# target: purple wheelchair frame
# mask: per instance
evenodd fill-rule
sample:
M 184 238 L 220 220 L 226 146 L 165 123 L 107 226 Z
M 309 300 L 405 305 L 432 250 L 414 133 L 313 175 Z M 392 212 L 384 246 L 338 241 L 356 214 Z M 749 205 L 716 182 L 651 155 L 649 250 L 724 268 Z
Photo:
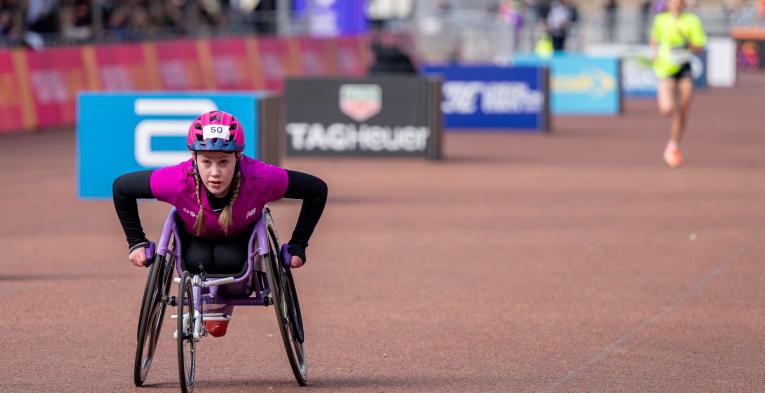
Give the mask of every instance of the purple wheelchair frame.
M 247 268 L 245 272 L 238 276 L 231 275 L 235 280 L 221 285 L 226 287 L 226 296 L 219 293 L 219 286 L 213 283 L 230 278 L 208 278 L 204 282 L 211 285 L 204 287 L 194 285 L 194 308 L 201 311 L 203 304 L 212 304 L 224 306 L 225 313 L 230 315 L 234 306 L 268 306 L 267 299 L 271 290 L 266 279 L 262 288 L 255 271 L 266 272 L 264 262 L 264 256 L 269 253 L 267 230 L 266 215 L 270 213 L 268 208 L 264 208 L 260 218 L 255 222 L 248 244 Z M 178 211 L 173 207 L 170 211 L 166 220 L 158 243 L 156 252 L 164 257 L 168 252 L 175 257 L 175 268 L 179 277 L 183 274 L 180 238 L 176 221 Z M 280 250 L 281 254 L 280 262 L 289 270 L 291 257 L 285 244 Z M 170 234 L 174 235 L 175 246 L 173 250 L 168 249 Z M 250 296 L 254 291 L 255 297 Z M 256 268 L 255 263 L 261 265 Z

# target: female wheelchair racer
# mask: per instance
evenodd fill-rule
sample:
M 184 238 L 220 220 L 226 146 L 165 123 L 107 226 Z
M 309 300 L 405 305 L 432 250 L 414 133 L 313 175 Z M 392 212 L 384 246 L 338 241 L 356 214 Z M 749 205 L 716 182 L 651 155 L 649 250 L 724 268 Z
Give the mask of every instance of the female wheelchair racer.
M 187 146 L 191 153 L 190 159 L 177 165 L 154 170 L 133 172 L 118 177 L 113 183 L 113 196 L 116 211 L 127 238 L 129 249 L 129 259 L 135 266 L 148 266 L 150 254 L 146 252 L 149 244 L 141 226 L 137 205 L 137 198 L 155 198 L 173 205 L 177 214 L 181 270 L 190 274 L 233 275 L 241 274 L 245 270 L 253 227 L 263 215 L 266 203 L 283 198 L 303 199 L 297 223 L 285 251 L 291 258 L 285 264 L 297 269 L 307 261 L 305 250 L 324 209 L 328 193 L 326 183 L 317 177 L 300 172 L 287 170 L 263 163 L 243 155 L 244 135 L 241 125 L 232 115 L 221 111 L 212 111 L 203 114 L 193 121 L 188 131 Z M 213 336 L 225 335 L 228 319 L 204 321 L 205 329 Z

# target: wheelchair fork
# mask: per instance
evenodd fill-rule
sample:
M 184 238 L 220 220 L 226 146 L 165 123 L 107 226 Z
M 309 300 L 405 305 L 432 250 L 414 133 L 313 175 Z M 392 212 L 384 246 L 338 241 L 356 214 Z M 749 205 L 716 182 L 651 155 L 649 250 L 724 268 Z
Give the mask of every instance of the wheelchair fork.
M 202 278 L 198 275 L 194 275 L 192 279 L 193 303 L 193 311 L 194 315 L 193 322 L 193 333 L 194 339 L 198 341 L 203 335 L 202 328 L 203 330 L 202 315 L 202 290 Z

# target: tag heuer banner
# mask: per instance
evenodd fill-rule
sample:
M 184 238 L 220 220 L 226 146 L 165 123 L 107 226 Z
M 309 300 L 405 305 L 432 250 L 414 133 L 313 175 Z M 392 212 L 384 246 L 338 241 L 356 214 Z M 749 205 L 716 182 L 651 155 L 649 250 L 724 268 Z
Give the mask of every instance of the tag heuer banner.
M 366 79 L 314 79 L 304 78 L 287 80 L 285 86 L 287 155 L 339 156 L 423 156 L 429 159 L 441 159 L 442 116 L 441 111 L 441 82 L 438 78 L 397 77 L 391 76 Z

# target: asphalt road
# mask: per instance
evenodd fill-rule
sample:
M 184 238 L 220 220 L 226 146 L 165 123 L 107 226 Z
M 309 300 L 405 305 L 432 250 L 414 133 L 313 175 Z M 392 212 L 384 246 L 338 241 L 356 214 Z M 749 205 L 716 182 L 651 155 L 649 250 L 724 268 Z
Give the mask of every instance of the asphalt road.
M 291 376 L 272 308 L 238 309 L 225 338 L 206 338 L 200 343 L 197 392 L 667 392 L 756 392 L 765 384 L 765 271 L 761 265 L 765 247 L 765 75 L 748 74 L 737 89 L 707 91 L 696 99 L 684 151 L 687 165 L 672 171 L 660 160 L 669 122 L 658 117 L 652 101 L 631 101 L 621 118 L 555 118 L 553 134 L 449 133 L 446 138 L 446 161 L 436 163 L 413 159 L 285 159 L 284 166 L 317 174 L 331 186 L 328 207 L 308 250 L 310 263 L 296 273 L 307 335 L 310 386 L 300 389 Z M 169 317 L 146 388 L 133 388 L 132 377 L 136 320 L 146 272 L 128 263 L 125 242 L 110 201 L 77 200 L 73 130 L 0 137 L 0 218 L 0 310 L 0 392 L 178 392 L 175 350 Z M 169 207 L 152 201 L 140 205 L 145 228 L 156 239 Z M 289 236 L 300 204 L 284 200 L 272 206 L 282 237 Z

